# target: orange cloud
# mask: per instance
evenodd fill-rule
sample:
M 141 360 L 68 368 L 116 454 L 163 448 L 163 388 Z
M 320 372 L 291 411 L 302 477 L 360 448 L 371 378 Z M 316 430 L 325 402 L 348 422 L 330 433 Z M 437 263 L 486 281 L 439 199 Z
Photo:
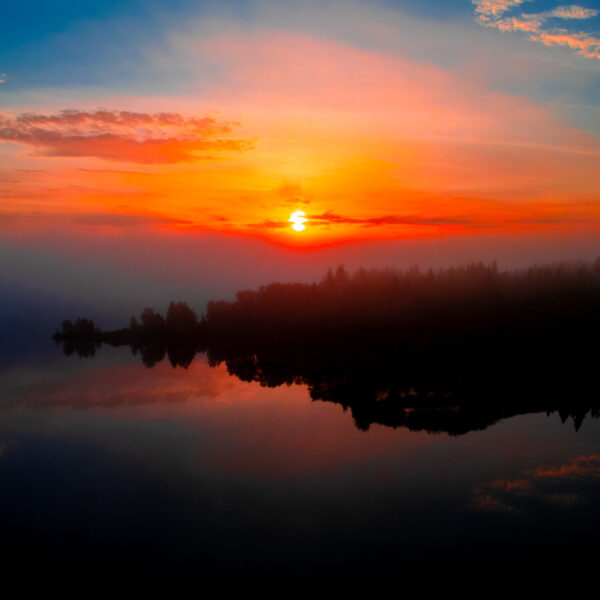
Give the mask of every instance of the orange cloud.
M 209 60 L 215 80 L 202 80 L 203 102 L 219 107 L 242 122 L 186 117 L 179 113 L 90 110 L 24 113 L 16 117 L 2 116 L 0 134 L 46 155 L 90 157 L 74 166 L 69 158 L 46 161 L 47 171 L 26 174 L 4 168 L 0 173 L 7 180 L 0 191 L 4 211 L 25 216 L 12 220 L 13 228 L 38 215 L 63 215 L 63 221 L 89 228 L 93 222 L 114 232 L 134 221 L 132 215 L 142 215 L 147 226 L 190 231 L 209 230 L 264 238 L 290 246 L 319 246 L 355 240 L 426 236 L 490 229 L 505 230 L 600 226 L 599 183 L 600 141 L 591 134 L 570 127 L 546 108 L 524 97 L 498 93 L 458 73 L 388 53 L 369 51 L 345 44 L 275 31 L 244 35 L 221 34 L 191 41 L 190 49 Z M 299 235 L 290 229 L 289 215 L 300 208 L 308 214 L 307 229 Z M 222 149 L 227 160 L 199 161 L 207 146 Z M 102 167 L 99 159 L 143 163 L 135 168 Z M 11 156 L 8 144 L 4 152 L 16 166 L 27 166 L 35 157 Z M 124 215 L 101 224 L 97 215 L 103 213 Z M 246 140 L 257 140 L 251 152 L 239 152 L 251 144 Z M 237 130 L 241 141 L 229 138 Z M 132 97 L 130 106 L 144 101 Z
M 598 15 L 599 11 L 595 9 L 590 9 L 575 5 L 571 5 L 569 6 L 564 6 L 558 7 L 550 12 L 551 15 L 563 19 L 586 19 L 594 17 Z
M 476 6 L 475 11 L 477 13 L 485 20 L 491 16 L 495 17 L 509 10 L 514 7 L 531 0 L 472 0 L 472 3 Z
M 486 25 L 490 27 L 495 27 L 502 31 L 538 32 L 542 24 L 543 20 L 536 15 L 522 15 L 519 17 L 509 17 L 487 23 Z
M 252 147 L 249 141 L 221 137 L 230 133 L 237 122 L 219 122 L 210 117 L 199 118 L 185 117 L 176 113 L 143 113 L 124 111 L 99 110 L 91 112 L 75 110 L 64 110 L 59 113 L 50 115 L 23 113 L 15 118 L 0 114 L 0 141 L 17 143 L 36 148 L 40 156 L 55 157 L 96 157 L 108 161 L 156 164 L 191 162 L 212 157 L 202 153 L 218 151 L 242 151 Z
M 577 53 L 588 58 L 596 58 L 600 59 L 600 38 L 595 37 L 585 32 L 571 33 L 564 29 L 556 29 L 551 32 L 545 31 L 541 31 L 537 34 L 531 36 L 532 40 L 540 42 L 547 46 L 565 46 L 577 50 Z
M 344 224 L 359 225 L 363 227 L 371 227 L 385 225 L 438 225 L 461 224 L 472 224 L 471 220 L 467 218 L 445 216 L 441 217 L 410 215 L 401 216 L 399 215 L 390 215 L 364 218 L 343 216 L 332 211 L 328 211 L 320 214 L 312 214 L 306 215 L 311 226 L 320 226 L 334 224 Z M 268 220 L 261 223 L 250 226 L 280 229 L 289 227 L 289 221 L 274 221 Z
M 592 455 L 576 457 L 570 463 L 556 467 L 539 467 L 533 470 L 531 474 L 533 479 L 556 478 L 570 479 L 570 478 L 591 476 L 596 478 L 600 477 L 600 456 L 593 454 Z
M 586 8 L 577 5 L 563 6 L 544 12 L 499 18 L 499 15 L 520 2 L 490 0 L 489 6 L 486 0 L 482 0 L 482 4 L 475 0 L 473 1 L 477 6 L 478 20 L 487 27 L 496 28 L 504 32 L 523 32 L 529 34 L 529 39 L 536 42 L 540 42 L 547 46 L 565 46 L 577 50 L 577 53 L 587 58 L 600 58 L 600 39 L 589 33 L 583 32 L 570 32 L 563 28 L 544 28 L 544 24 L 548 19 L 557 18 L 568 20 L 580 20 L 587 19 L 597 16 L 600 11 Z

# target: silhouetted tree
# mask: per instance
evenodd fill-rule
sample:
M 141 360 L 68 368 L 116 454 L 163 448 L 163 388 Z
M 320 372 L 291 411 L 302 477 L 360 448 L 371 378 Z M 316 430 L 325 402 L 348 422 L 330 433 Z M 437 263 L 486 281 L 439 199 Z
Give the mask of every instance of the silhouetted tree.
M 167 334 L 171 337 L 192 337 L 197 333 L 198 325 L 198 319 L 196 313 L 183 302 L 171 302 L 168 309 L 166 319 L 166 324 Z
M 85 318 L 79 317 L 76 321 L 74 327 L 74 335 L 75 339 L 84 340 L 89 340 L 93 339 L 94 335 L 97 331 L 92 320 Z
M 366 430 L 371 423 L 457 433 L 484 427 L 502 418 L 525 411 L 558 411 L 562 420 L 572 420 L 577 429 L 591 409 L 577 407 L 596 388 L 597 354 L 595 346 L 600 333 L 600 261 L 592 264 L 549 265 L 509 272 L 479 263 L 437 271 L 362 269 L 351 275 L 341 266 L 317 283 L 276 283 L 238 292 L 234 301 L 210 301 L 201 323 L 187 304 L 171 302 L 165 319 L 148 307 L 142 312 L 140 324 L 132 317 L 129 329 L 100 333 L 89 320 L 65 321 L 55 338 L 64 342 L 64 352 L 93 353 L 95 346 L 75 348 L 81 342 L 131 344 L 149 367 L 167 355 L 172 366 L 188 368 L 199 348 L 206 349 L 210 367 L 225 362 L 229 372 L 246 381 L 255 381 L 267 386 L 297 383 L 306 384 L 313 399 L 334 402 L 352 410 L 357 426 Z
M 64 320 L 62 324 L 62 329 L 61 327 L 62 335 L 64 336 L 68 338 L 68 337 L 72 337 L 74 334 L 74 326 L 71 320 Z
M 339 265 L 336 271 L 336 273 L 335 280 L 338 285 L 342 285 L 348 282 L 349 280 L 349 276 L 346 270 L 345 269 L 344 265 Z
M 141 320 L 144 336 L 162 337 L 165 333 L 165 321 L 161 314 L 155 313 L 152 308 L 146 307 L 141 314 Z

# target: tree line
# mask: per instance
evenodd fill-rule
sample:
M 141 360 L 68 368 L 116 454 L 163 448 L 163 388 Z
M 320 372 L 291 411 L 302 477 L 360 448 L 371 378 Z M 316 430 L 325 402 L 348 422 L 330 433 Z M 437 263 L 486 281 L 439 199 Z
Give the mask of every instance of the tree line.
M 446 407 L 449 419 L 455 405 L 469 406 L 471 417 L 485 404 L 488 420 L 490 407 L 496 406 L 495 416 L 534 407 L 565 411 L 573 415 L 587 414 L 589 396 L 597 391 L 598 340 L 600 331 L 600 260 L 590 263 L 542 265 L 519 270 L 501 271 L 494 265 L 473 264 L 446 270 L 359 270 L 350 275 L 343 266 L 327 272 L 320 281 L 312 283 L 273 283 L 254 290 L 239 291 L 233 301 L 210 301 L 202 318 L 186 304 L 172 302 L 164 317 L 148 307 L 124 329 L 104 333 L 86 318 L 67 323 L 54 337 L 68 349 L 89 357 L 98 344 L 128 345 L 150 367 L 167 357 L 173 366 L 188 368 L 197 352 L 206 352 L 210 366 L 225 363 L 229 372 L 243 380 L 273 386 L 296 383 L 306 384 L 313 399 L 335 402 L 351 410 L 358 427 L 365 429 L 374 421 L 390 425 L 417 421 L 421 410 Z

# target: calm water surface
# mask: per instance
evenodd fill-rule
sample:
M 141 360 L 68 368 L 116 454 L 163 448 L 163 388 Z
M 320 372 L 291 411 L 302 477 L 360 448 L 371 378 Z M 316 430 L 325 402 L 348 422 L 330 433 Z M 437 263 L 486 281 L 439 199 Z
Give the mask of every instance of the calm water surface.
M 537 413 L 505 419 L 484 429 L 457 436 L 373 425 L 365 432 L 356 428 L 349 412 L 337 405 L 311 400 L 304 385 L 267 388 L 232 377 L 223 365 L 213 369 L 200 357 L 185 371 L 164 361 L 149 370 L 125 349 L 102 348 L 93 360 L 63 356 L 58 348 L 30 364 L 14 364 L 0 372 L 0 523 L 4 548 L 10 548 L 9 562 L 50 568 L 67 564 L 82 569 L 104 568 L 176 573 L 192 569 L 206 578 L 227 581 L 278 579 L 313 581 L 391 576 L 404 566 L 509 562 L 514 564 L 535 556 L 561 565 L 596 561 L 600 528 L 600 420 L 587 417 L 577 432 L 571 418 L 563 423 L 558 414 Z

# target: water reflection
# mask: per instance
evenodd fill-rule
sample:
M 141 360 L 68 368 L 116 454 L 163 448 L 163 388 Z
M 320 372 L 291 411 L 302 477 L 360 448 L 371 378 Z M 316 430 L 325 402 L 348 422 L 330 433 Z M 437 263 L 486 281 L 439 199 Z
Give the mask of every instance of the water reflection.
M 493 511 L 505 513 L 520 514 L 539 511 L 541 507 L 549 505 L 560 507 L 579 507 L 592 501 L 598 493 L 600 478 L 600 456 L 593 454 L 585 456 L 578 456 L 559 466 L 548 466 L 542 465 L 526 471 L 519 478 L 509 479 L 498 479 L 477 488 L 473 501 L 474 507 L 479 510 Z
M 104 348 L 97 348 L 93 361 L 62 357 L 36 367 L 16 367 L 0 376 L 1 417 L 0 422 L 0 525 L 5 543 L 13 549 L 11 560 L 50 569 L 67 564 L 83 573 L 98 568 L 180 573 L 192 570 L 206 581 L 336 581 L 350 577 L 367 581 L 397 577 L 398 564 L 413 568 L 432 564 L 469 565 L 485 557 L 492 564 L 535 556 L 570 564 L 593 555 L 596 535 L 600 534 L 598 467 L 600 420 L 590 418 L 575 435 L 574 420 L 566 415 L 526 414 L 507 419 L 511 411 L 498 412 L 496 425 L 457 436 L 431 435 L 420 429 L 424 420 L 434 430 L 434 409 L 406 411 L 419 419 L 395 429 L 374 423 L 365 434 L 335 402 L 311 402 L 307 384 L 271 387 L 232 375 L 226 361 L 210 366 L 206 355 L 198 355 L 186 369 L 174 369 L 166 358 L 148 370 L 125 348 Z M 459 413 L 469 411 L 448 406 L 437 412 Z M 448 429 L 449 416 L 440 418 L 438 430 Z
M 557 412 L 579 429 L 587 415 L 598 416 L 595 341 L 600 334 L 600 260 L 592 264 L 547 265 L 511 272 L 499 272 L 496 265 L 475 264 L 436 272 L 359 271 L 350 276 L 342 266 L 315 284 L 277 283 L 238 292 L 234 301 L 210 301 L 201 319 L 187 304 L 171 302 L 165 317 L 146 307 L 138 318 L 132 317 L 128 328 L 101 332 L 90 319 L 65 320 L 53 339 L 63 343 L 63 352 L 91 358 L 102 343 L 127 347 L 149 368 L 166 360 L 174 367 L 189 368 L 198 353 L 207 355 L 209 366 L 225 365 L 230 374 L 245 382 L 256 382 L 267 388 L 296 385 L 306 386 L 312 399 L 338 404 L 351 413 L 356 427 L 365 432 L 374 424 L 419 431 L 457 435 L 484 429 L 507 417 L 538 412 Z
M 190 572 L 204 583 L 252 582 L 321 583 L 398 581 L 399 569 L 424 568 L 430 576 L 442 567 L 493 567 L 496 575 L 536 561 L 559 572 L 595 567 L 600 523 L 600 420 L 598 416 L 595 340 L 599 331 L 600 263 L 592 269 L 564 273 L 562 268 L 504 276 L 491 269 L 450 270 L 437 279 L 425 274 L 372 273 L 351 280 L 340 270 L 317 286 L 277 285 L 238 294 L 235 303 L 210 303 L 206 319 L 199 320 L 185 305 L 172 303 L 165 319 L 148 308 L 125 329 L 102 333 L 88 319 L 62 323 L 63 353 L 10 361 L 0 377 L 0 529 L 9 555 L 3 564 L 8 573 L 26 565 L 33 572 L 75 573 L 93 576 L 167 574 L 173 581 Z
M 587 416 L 599 418 L 600 405 L 585 401 L 594 385 L 592 371 L 580 372 L 576 381 L 572 370 L 564 368 L 542 378 L 529 372 L 529 365 L 512 364 L 513 372 L 504 372 L 500 380 L 497 367 L 484 361 L 465 367 L 449 356 L 442 360 L 439 356 L 413 357 L 388 351 L 384 354 L 359 352 L 353 347 L 323 354 L 317 350 L 310 354 L 281 344 L 276 351 L 262 348 L 255 353 L 245 347 L 213 345 L 206 353 L 208 364 L 214 368 L 225 365 L 228 373 L 245 382 L 256 382 L 264 387 L 273 388 L 286 385 L 302 385 L 307 387 L 312 400 L 331 402 L 350 412 L 357 428 L 366 432 L 373 424 L 432 433 L 464 434 L 470 431 L 482 430 L 506 418 L 533 413 L 558 413 L 563 422 L 570 420 L 577 432 Z M 152 339 L 148 343 L 131 345 L 131 354 L 140 356 L 145 366 L 151 368 L 158 365 L 167 357 L 171 366 L 188 369 L 195 358 L 205 356 L 191 340 L 173 343 Z M 69 356 L 75 353 L 82 358 L 92 358 L 102 343 L 64 341 L 63 352 Z

